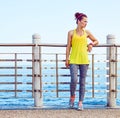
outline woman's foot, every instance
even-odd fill
[[[79,102],[78,105],[78,110],[81,111],[83,110],[83,106],[82,102]]]
[[[69,105],[70,108],[74,108],[74,104],[75,96],[71,96],[70,98]]]

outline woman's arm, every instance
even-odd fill
[[[87,36],[92,42],[88,44],[88,51],[91,52],[93,46],[99,45],[98,44],[99,42],[98,41],[93,35],[90,31],[86,30]]]
[[[69,57],[71,48],[71,44],[73,32],[72,30],[68,32],[67,47],[66,48],[66,60],[65,64],[68,69],[69,63]]]

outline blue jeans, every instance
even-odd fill
[[[78,69],[79,71],[79,101],[83,101],[85,93],[85,82],[88,68],[88,64],[79,64],[81,65],[75,64],[70,64],[70,71],[71,79],[70,88],[70,92],[71,96],[74,96],[75,94],[77,84],[78,78]]]

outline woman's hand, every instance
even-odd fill
[[[93,44],[91,42],[88,46],[88,52],[91,52],[92,50]]]
[[[65,65],[67,69],[69,66],[69,60],[66,60]]]

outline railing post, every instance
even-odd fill
[[[41,72],[40,68],[41,70],[40,65],[41,49],[39,48],[42,48],[37,45],[40,44],[40,35],[39,34],[35,34],[32,36],[33,40],[33,44],[35,44],[35,46],[33,48],[33,56],[34,60],[33,58],[34,64],[33,63],[34,68],[33,66],[34,72],[34,81],[33,79],[34,83],[33,81],[34,85],[33,84],[34,88],[34,103],[35,107],[41,107],[43,105],[42,96],[42,92],[41,87],[42,89],[41,85],[42,87],[41,80],[41,73],[39,72]]]
[[[116,97],[115,99],[116,91],[116,85],[115,87],[116,83],[115,85],[116,79],[116,57],[115,59],[116,55],[116,47],[114,46],[115,42],[115,36],[110,34],[108,35],[107,36],[107,44],[111,44],[111,46],[109,47],[107,47],[107,60],[108,60],[107,64],[107,68],[109,68],[107,71],[107,76],[108,74],[107,81],[108,84],[107,85],[107,91],[108,89],[107,96],[107,107],[114,108],[116,107]]]

